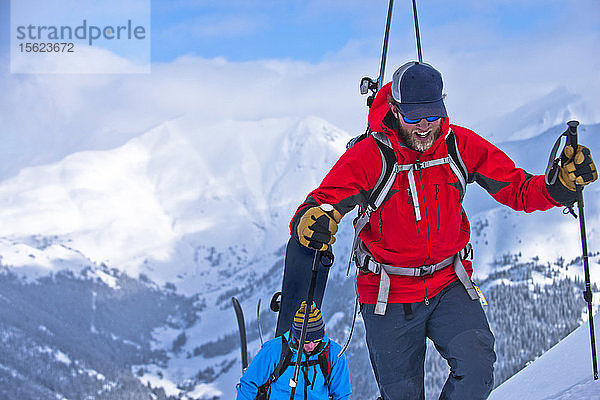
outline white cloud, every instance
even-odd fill
[[[351,133],[362,133],[366,124],[365,98],[358,94],[358,80],[365,75],[376,77],[382,38],[373,38],[352,40],[342,49],[316,64],[290,60],[262,60],[241,62],[185,56],[168,63],[153,63],[151,74],[129,75],[5,75],[0,80],[3,147],[0,151],[0,177],[13,174],[24,165],[54,161],[74,151],[84,149],[102,149],[115,146],[159,123],[183,115],[193,115],[207,124],[226,119],[255,120],[272,117],[317,115]],[[436,66],[444,76],[448,110],[455,121],[477,129],[486,121],[516,109],[561,87],[581,97],[577,117],[587,124],[600,122],[599,78],[600,60],[598,53],[600,34],[594,17],[588,17],[574,30],[559,27],[549,35],[513,35],[504,37],[491,29],[486,29],[479,24],[448,24],[438,27],[422,27],[425,60]],[[414,38],[393,36],[390,40],[389,58],[386,75],[388,80],[397,65],[415,57]],[[103,62],[93,58],[94,64]]]
[[[105,74],[116,73],[120,74],[137,73],[150,73],[149,53],[141,63],[136,63],[130,59],[124,58],[106,49],[78,44],[72,46],[64,46],[64,48],[73,50],[71,54],[63,53],[55,53],[49,52],[32,55],[18,51],[16,46],[13,47],[13,53],[11,59],[11,72],[16,73],[51,74]],[[63,45],[59,44],[59,48]]]

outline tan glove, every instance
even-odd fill
[[[576,191],[576,184],[584,186],[594,181],[599,177],[594,163],[591,157],[590,151],[586,146],[579,145],[576,154],[572,146],[567,146],[564,148],[562,158],[568,162],[564,162],[559,171],[559,177],[560,181],[565,187],[571,191]]]
[[[307,207],[301,215],[297,215],[298,222],[295,229],[292,230],[292,233],[298,242],[304,246],[321,251],[327,250],[329,246],[335,242],[334,236],[338,229],[338,224],[342,216],[332,205],[325,204],[320,206]]]
[[[547,190],[551,197],[557,202],[566,206],[571,207],[577,199],[576,189],[576,185],[584,186],[594,181],[599,177],[594,163],[591,157],[590,150],[584,146],[579,145],[576,154],[572,146],[565,146],[561,158],[561,166],[558,172],[558,179],[552,184],[547,184]]]

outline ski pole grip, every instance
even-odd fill
[[[572,146],[575,152],[577,151],[578,143],[577,132],[577,128],[579,124],[579,122],[575,120],[574,120],[567,122],[568,128],[567,141],[567,145],[568,145]]]

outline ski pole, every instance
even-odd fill
[[[594,323],[593,317],[591,281],[590,275],[586,232],[584,211],[583,188],[580,184],[576,184],[577,201],[583,256],[583,262],[585,278],[585,290],[583,293],[584,298],[587,303],[588,309],[593,368],[594,379],[598,381],[598,368],[596,351]],[[578,121],[568,121],[567,145],[571,145],[576,153],[578,146],[577,133]]]
[[[290,400],[294,400],[295,392],[297,386],[300,368],[304,342],[306,338],[309,316],[312,306],[314,297],[314,293],[316,285],[317,276],[319,268],[319,263],[321,263],[326,267],[330,267],[333,263],[333,253],[327,250],[323,252],[316,250],[313,260],[311,280],[310,282],[305,311],[300,338],[298,344],[298,351],[293,378],[290,379],[289,385],[292,389],[291,391]]]
[[[422,63],[422,56],[421,45],[419,28],[418,21],[417,9],[416,0],[412,0],[414,19],[415,27],[416,41],[418,57],[419,63]]]
[[[389,1],[384,39],[380,67],[379,76],[377,82],[377,91],[379,91],[383,84],[385,70],[385,66],[387,57],[387,52],[389,35],[391,23],[391,19],[393,8],[393,0]]]
[[[310,310],[314,296],[314,291],[316,284],[318,269],[319,250],[318,252],[316,249],[313,261],[312,272],[305,312],[300,338],[298,343],[297,356],[293,378],[291,378],[289,384],[292,389],[291,391],[290,400],[294,400],[295,392],[297,386],[302,355],[304,341],[306,337],[307,328]]]
[[[367,106],[370,108],[374,100],[376,94],[383,85],[387,55],[389,36],[393,6],[393,0],[389,0],[383,44],[382,53],[380,64],[379,76],[378,76],[377,80],[367,77],[362,78],[359,86],[361,95],[364,95],[371,91],[371,93],[367,99]],[[370,130],[367,126],[367,131],[370,132]]]

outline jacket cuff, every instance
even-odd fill
[[[551,185],[546,184],[547,191],[553,200],[560,204],[571,208],[577,199],[577,193],[568,189],[557,179],[555,183]]]

